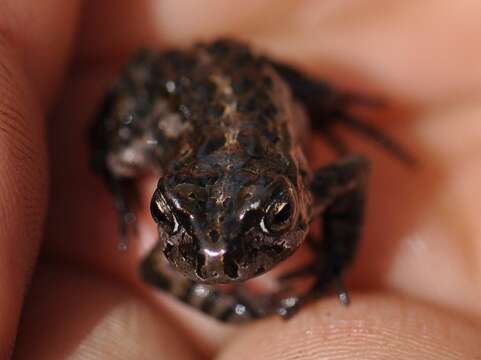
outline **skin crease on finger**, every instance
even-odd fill
[[[444,306],[434,308],[407,300],[385,299],[383,295],[368,297],[354,294],[352,307],[345,309],[332,301],[324,301],[302,312],[297,319],[285,324],[275,319],[250,326],[236,335],[198,320],[190,314],[174,312],[166,319],[175,323],[195,323],[185,335],[211,355],[229,339],[230,349],[224,349],[224,359],[256,346],[252,339],[266,339],[262,349],[267,357],[269,340],[288,355],[307,347],[311,355],[337,351],[346,358],[365,350],[374,358],[388,358],[400,348],[393,338],[405,342],[407,354],[416,354],[416,350],[451,358],[476,355],[472,349],[481,335],[478,328],[467,323],[461,316],[449,315],[443,307],[450,307],[479,318],[480,271],[479,226],[475,221],[480,207],[476,201],[480,174],[476,172],[477,136],[481,131],[475,120],[481,112],[478,102],[460,103],[459,99],[478,90],[481,76],[465,63],[467,59],[476,63],[481,55],[457,38],[473,39],[473,8],[459,4],[453,14],[448,1],[387,3],[378,1],[343,2],[284,2],[282,6],[275,6],[273,2],[253,2],[248,11],[234,6],[226,8],[220,1],[204,2],[201,8],[192,2],[158,1],[141,1],[121,4],[105,1],[87,11],[76,73],[72,74],[56,120],[52,125],[54,161],[53,178],[56,194],[53,198],[47,239],[49,256],[108,272],[138,287],[136,268],[140,254],[149,246],[143,236],[141,245],[132,244],[129,254],[115,254],[115,216],[108,196],[103,189],[88,173],[83,132],[97,102],[115,69],[109,65],[141,44],[148,43],[160,47],[170,44],[186,44],[194,38],[215,36],[226,33],[253,40],[259,47],[296,62],[313,72],[359,90],[379,94],[416,108],[412,121],[394,122],[378,119],[384,128],[415,150],[424,167],[414,175],[371,146],[363,144],[355,137],[349,137],[354,149],[367,153],[374,163],[369,195],[368,218],[358,259],[349,276],[350,288],[378,291],[392,289]],[[340,335],[331,351],[315,335],[304,340],[306,333],[292,334],[297,329],[316,333],[325,329]],[[401,321],[409,313],[423,326],[393,327],[389,320]],[[363,331],[374,334],[372,347],[363,347]],[[327,150],[314,143],[312,152],[323,154]],[[444,35],[439,35],[440,24],[451,24]],[[344,319],[348,324],[346,330],[336,319]],[[356,346],[335,347],[343,341]],[[410,341],[411,336],[429,341]],[[23,326],[29,329],[29,319],[25,318]],[[105,214],[100,225],[97,213]],[[308,328],[301,326],[304,321],[311,322]],[[144,221],[152,228],[151,221],[145,216]],[[463,135],[468,127],[472,136]],[[312,159],[318,164],[326,158]],[[456,333],[467,334],[461,340]],[[156,235],[150,230],[149,241]],[[212,9],[216,9],[216,17],[211,16]]]
[[[457,316],[426,305],[385,295],[381,296],[373,295],[367,296],[359,295],[348,311],[339,306],[335,299],[322,301],[314,305],[287,323],[274,319],[259,323],[240,331],[232,345],[218,356],[218,360],[255,359],[272,360],[276,359],[295,360],[293,359],[314,360],[320,359],[341,360],[361,359],[365,360],[398,359],[448,360],[457,359],[479,359],[481,355],[479,347],[479,327],[466,320],[460,320]]]
[[[0,185],[0,249],[0,358],[8,352],[14,337],[25,287],[37,250],[46,202],[46,172],[44,168],[46,162],[45,145],[42,141],[41,119],[30,111],[38,108],[24,87],[27,81],[6,51],[1,49],[0,62],[2,70],[0,77],[0,170],[1,176]],[[31,135],[27,129],[27,121],[30,121]],[[33,200],[33,206],[29,204]]]
[[[47,162],[43,110],[53,98],[53,89],[59,86],[61,75],[61,63],[66,63],[67,53],[67,45],[70,41],[73,33],[73,18],[77,1],[72,1],[68,6],[59,6],[60,1],[48,1],[53,6],[37,6],[23,2],[11,1],[0,1],[0,198],[0,359],[6,357],[12,345],[27,283],[35,261],[45,214],[47,195]],[[59,22],[54,29],[50,26],[58,15],[57,11],[62,11],[65,23]],[[45,49],[45,43],[49,43],[55,36],[58,40],[55,49]]]
[[[33,323],[18,339],[14,359],[37,360],[67,359],[71,360],[84,359],[111,359],[122,360],[139,359],[146,360],[177,359],[181,360],[195,359],[193,351],[168,323],[160,321],[158,311],[113,282],[96,274],[90,274],[67,267],[50,264],[39,268],[36,275],[30,299],[33,304],[26,303],[26,317]],[[53,347],[51,342],[52,338],[59,339]],[[48,333],[44,330],[48,323]],[[68,325],[64,324],[68,318]]]

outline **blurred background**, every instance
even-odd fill
[[[0,354],[18,359],[179,359],[209,358],[238,359],[473,359],[478,355],[481,282],[481,159],[481,49],[480,2],[438,0],[391,2],[378,0],[276,1],[194,1],[128,0],[19,2],[4,0],[0,4],[0,197],[2,201],[0,230]],[[357,260],[346,276],[349,288],[353,290],[353,304],[346,311],[333,299],[321,300],[288,323],[273,318],[241,329],[216,324],[147,288],[137,277],[138,260],[157,239],[148,212],[140,214],[140,234],[127,253],[116,253],[116,219],[111,200],[101,182],[89,173],[85,134],[102,97],[121,65],[140,47],[166,48],[187,46],[195,41],[216,39],[222,35],[243,40],[264,52],[344,89],[387,99],[389,106],[381,112],[366,112],[368,119],[394,137],[419,159],[419,167],[412,171],[352,132],[343,132],[354,152],[366,153],[373,161],[366,225]],[[315,135],[309,145],[309,159],[315,167],[333,159],[333,155]],[[143,181],[144,203],[149,202],[153,180]]]

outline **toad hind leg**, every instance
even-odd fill
[[[119,240],[117,244],[117,249],[120,251],[127,251],[129,236],[132,232],[137,234],[136,219],[136,215],[132,208],[132,200],[137,197],[137,190],[133,179],[116,176],[107,169],[103,170],[103,178],[107,187],[114,199],[115,208],[117,212],[119,231]]]
[[[110,98],[107,98],[90,133],[91,150],[90,159],[91,167],[95,174],[101,177],[108,190],[114,199],[114,203],[117,213],[119,228],[119,239],[117,247],[119,251],[123,251],[127,250],[129,233],[132,231],[136,232],[135,219],[135,214],[132,209],[131,201],[136,192],[133,178],[119,175],[109,167],[108,162],[109,144],[107,131],[105,127],[105,113],[110,110]]]
[[[314,130],[318,130],[330,146],[340,155],[344,156],[348,154],[349,150],[347,145],[336,133],[333,127],[337,124],[347,127],[377,143],[394,156],[409,166],[414,166],[416,162],[413,156],[395,141],[375,126],[364,121],[349,113],[349,106],[358,105],[370,107],[378,107],[383,105],[381,101],[352,93],[339,91],[326,82],[310,79],[287,65],[275,62],[270,62],[274,68],[289,85],[295,98],[304,105],[311,121],[311,125]]]
[[[160,121],[164,120],[172,112],[164,95],[154,92],[152,83],[153,79],[153,67],[158,56],[153,53],[142,51],[132,58],[115,82],[104,100],[90,131],[91,158],[91,167],[96,174],[103,178],[105,184],[114,198],[118,216],[120,235],[118,246],[119,250],[127,250],[128,236],[136,230],[135,221],[135,214],[133,210],[134,201],[138,199],[137,190],[134,179],[149,169],[160,170],[163,163],[162,154],[168,153],[170,149],[174,148],[173,140],[169,142],[162,134],[155,133]]]
[[[280,308],[279,313],[284,317],[289,317],[297,311],[304,303],[321,296],[330,288],[335,287],[341,302],[346,305],[349,301],[349,297],[340,280],[343,272],[353,259],[359,238],[363,218],[365,199],[365,189],[368,171],[368,162],[363,156],[349,156],[334,163],[321,168],[315,174],[312,186],[312,190],[321,215],[321,223],[322,235],[320,240],[311,242],[316,259],[304,268],[281,277],[281,281],[287,281],[293,278],[307,276],[314,276],[314,283],[308,291]]]

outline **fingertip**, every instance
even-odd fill
[[[14,355],[16,359],[84,359],[88,358],[117,359],[192,359],[196,358],[188,339],[179,332],[176,327],[166,321],[148,304],[117,283],[73,268],[56,265],[40,266],[33,281],[31,291],[25,305],[25,309],[19,330],[18,338]]]
[[[303,310],[297,315],[287,322],[274,318],[256,323],[242,330],[218,359],[246,359],[253,358],[266,359],[340,359],[466,359],[481,355],[478,344],[481,333],[479,326],[441,309],[403,299],[382,295],[358,295],[354,295],[351,306],[346,307],[340,306],[336,298],[319,302]]]

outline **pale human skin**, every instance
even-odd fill
[[[431,0],[427,1],[253,1],[249,2],[203,1],[93,1],[83,4],[74,0],[31,1],[1,0],[0,5],[0,307],[0,359],[12,352],[15,359],[193,359],[197,358],[246,359],[480,359],[481,277],[481,159],[481,80],[480,5],[474,1]],[[137,262],[155,240],[155,229],[146,211],[140,218],[140,239],[133,240],[128,253],[116,253],[116,218],[111,199],[100,181],[89,173],[84,131],[118,64],[141,44],[163,47],[184,44],[199,38],[214,38],[222,34],[234,35],[343,87],[388,98],[401,109],[374,121],[413,150],[422,165],[414,172],[408,170],[381,151],[353,136],[348,136],[353,149],[367,154],[373,161],[367,220],[359,256],[346,281],[352,290],[352,305],[343,308],[334,297],[327,297],[306,308],[288,322],[273,317],[241,328],[224,327],[185,309],[146,287],[137,278]],[[328,149],[319,143],[312,145],[313,162],[317,165],[330,159]],[[50,181],[49,211],[47,207],[47,177]],[[145,190],[145,203],[151,195]]]

